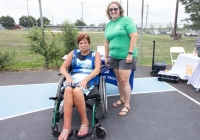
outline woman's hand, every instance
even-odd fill
[[[105,58],[105,65],[109,67],[109,62],[108,58]]]
[[[67,76],[66,79],[66,84],[69,85],[74,85],[74,82],[72,78],[70,77],[72,76]]]
[[[78,85],[79,86],[84,89],[87,89],[87,81],[85,80],[83,80],[79,82]]]
[[[126,59],[126,63],[131,63],[132,61],[132,55],[128,55]]]

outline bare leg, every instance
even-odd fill
[[[71,87],[67,87],[65,88],[64,97],[64,119],[63,130],[58,139],[59,140],[67,140],[69,134],[71,130],[71,120],[73,107],[74,103],[73,98],[73,89]]]
[[[123,95],[125,103],[124,102],[124,106],[129,107],[130,107],[130,103],[131,89],[130,85],[129,80],[131,73],[132,70],[125,70],[119,69],[119,80],[120,78],[119,82],[119,86],[120,90]]]
[[[124,100],[124,95],[122,89],[121,91],[121,87],[120,84],[121,86],[120,81],[119,69],[113,69],[116,77],[117,78],[117,82],[118,88],[120,95],[120,99],[121,101],[118,100],[117,102],[113,103],[113,106],[116,107],[123,104],[122,102],[124,102],[125,98]]]
[[[129,110],[130,110],[130,104],[131,88],[129,82],[129,80],[131,73],[132,70],[126,70],[118,69],[114,69],[114,71],[118,81],[118,87],[120,94],[120,100],[124,101],[124,106],[125,106],[119,113],[120,117],[121,116],[127,115]],[[119,103],[122,102],[118,100],[117,102],[112,105],[114,106],[118,106],[123,103]]]
[[[87,134],[88,133],[88,129],[89,123],[87,118],[86,109],[84,94],[80,88],[76,88],[73,90],[73,94],[75,105],[76,106],[81,118],[81,124],[85,126],[81,127],[81,128],[78,133],[78,136],[83,136]]]

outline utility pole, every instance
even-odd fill
[[[80,2],[80,3],[82,6],[82,22],[83,20],[83,6],[85,3],[84,2]]]
[[[128,0],[127,1],[127,17],[128,15]]]
[[[176,34],[177,24],[178,10],[179,0],[176,0],[176,7],[175,14],[174,27],[173,36],[173,40],[175,40]]]
[[[28,19],[28,26],[30,29],[30,24],[29,11],[28,4],[28,0],[26,0],[27,2],[27,7]]]
[[[44,43],[44,26],[42,13],[41,0],[37,0],[39,1],[39,5],[40,17],[41,26],[42,32],[42,37]]]
[[[128,15],[128,0],[127,1],[127,17]],[[123,2],[120,0],[120,4],[121,3]]]
[[[53,14],[52,16],[52,26],[53,24]]]
[[[146,19],[145,30],[146,32],[147,26],[147,22],[149,10],[149,5],[147,3],[146,7],[147,5],[146,17]]]
[[[144,4],[144,0],[142,0],[142,4],[141,15],[141,24],[140,37],[140,54],[139,52],[140,56],[139,59],[139,65],[141,63],[142,57],[142,39],[143,25],[143,18]]]

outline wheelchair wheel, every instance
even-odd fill
[[[107,101],[106,90],[106,86],[105,79],[102,77],[101,76],[100,83],[100,91],[99,89],[100,92],[101,102],[102,116],[105,117],[107,113]]]
[[[107,133],[105,129],[102,127],[97,127],[95,131],[95,133],[97,137],[97,138],[102,139],[104,139],[105,138]]]
[[[63,83],[65,79],[65,77],[62,77],[59,81],[58,87],[57,88],[56,97],[58,97],[58,99],[54,102],[57,103],[59,98],[60,98],[61,90],[62,85],[63,87]],[[59,109],[60,117],[59,115],[60,119],[63,115],[64,111],[63,107],[64,105],[64,101],[63,99],[60,103]]]

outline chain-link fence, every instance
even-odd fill
[[[92,36],[92,48],[95,49],[99,45],[103,45],[104,39],[104,27],[109,20],[106,16],[106,7],[111,0],[35,0],[1,0],[0,5],[0,50],[4,50],[9,51],[9,48],[17,47],[20,53],[25,52],[19,50],[26,48],[28,42],[25,38],[25,36],[29,30],[35,27],[41,27],[40,17],[42,16],[45,30],[60,31],[62,23],[66,21],[77,27],[81,31],[89,32]],[[137,44],[139,55],[138,60],[141,65],[151,65],[153,46],[153,40],[156,40],[156,45],[155,60],[164,61],[171,65],[170,58],[169,48],[173,46],[180,46],[184,47],[187,53],[192,53],[195,44],[195,40],[198,35],[198,30],[186,28],[187,23],[183,20],[189,17],[189,14],[185,13],[184,5],[180,3],[177,5],[178,0],[142,0],[138,1],[134,0],[120,0],[125,12],[125,14],[132,18],[137,26],[139,35]],[[174,37],[173,33],[174,31],[174,27],[176,27],[175,31],[178,36]],[[16,56],[22,54],[16,53]],[[98,33],[97,37],[95,33]]]

